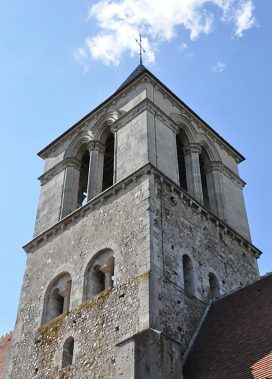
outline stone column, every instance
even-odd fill
[[[87,201],[98,195],[102,190],[103,168],[105,145],[98,141],[91,141],[88,148],[89,149],[90,159],[88,179],[87,196]]]
[[[223,189],[221,176],[222,176],[222,162],[211,162],[207,164],[206,171],[207,182],[209,193],[210,205],[211,209],[221,220],[225,221],[224,206]]]
[[[64,298],[63,313],[65,313],[69,311],[70,298],[71,290],[72,280],[69,280],[65,285],[64,289],[61,293],[61,294]]]
[[[192,195],[195,199],[202,203],[203,203],[203,196],[201,178],[199,160],[199,155],[201,152],[201,145],[195,143],[191,143],[186,145],[184,149],[186,171],[187,187],[188,193]]]
[[[118,134],[117,135],[118,130],[118,126],[116,125],[113,126],[112,125],[110,129],[114,136],[114,165],[113,180],[113,184],[115,184],[117,180],[117,142],[118,142],[117,138]]]
[[[100,267],[100,271],[104,273],[105,275],[105,289],[111,288],[112,286],[112,277],[114,273],[114,260],[113,258],[108,260],[107,264],[103,265],[105,266]]]
[[[65,163],[65,171],[63,188],[62,199],[61,213],[60,218],[63,218],[73,211],[77,208],[78,185],[79,181],[80,171],[81,162],[74,158],[68,158]]]

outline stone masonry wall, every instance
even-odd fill
[[[223,228],[209,213],[201,212],[188,197],[184,195],[180,189],[172,185],[161,177],[155,175],[151,187],[151,268],[151,327],[155,328],[176,341],[180,344],[181,353],[185,352],[209,301],[209,272],[215,273],[219,281],[221,295],[228,293],[240,287],[253,282],[259,277],[254,253],[238,241],[235,237],[227,228]],[[193,260],[195,291],[195,296],[187,295],[184,291],[184,287],[182,257],[185,253]]]
[[[148,313],[149,253],[150,247],[149,236],[148,193],[149,183],[148,178],[144,176],[137,182],[133,182],[129,186],[95,206],[92,210],[61,229],[29,254],[16,327],[16,336],[13,347],[12,370],[6,377],[19,379],[32,378],[50,379],[63,378],[114,378],[118,377],[129,378],[126,372],[130,370],[134,357],[133,349],[126,355],[121,355],[116,345],[148,326]],[[115,272],[116,286],[104,291],[92,299],[82,303],[84,271],[92,256],[103,248],[112,248],[115,256]],[[41,326],[41,317],[45,292],[52,279],[58,274],[67,270],[72,276],[70,311]],[[63,343],[70,336],[75,337],[74,364],[60,371]]]

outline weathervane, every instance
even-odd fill
[[[140,48],[139,57],[140,55],[140,64],[142,67],[142,52],[146,53],[145,52],[145,51],[143,47],[142,46],[142,38],[140,33],[139,35],[139,41],[136,39],[135,39],[138,44]]]

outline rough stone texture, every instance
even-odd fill
[[[14,351],[15,358],[10,378],[36,377],[41,378],[56,378],[60,367],[62,346],[67,337],[73,336],[75,340],[75,365],[69,377],[83,378],[86,370],[86,377],[95,378],[108,377],[115,378],[116,344],[148,326],[148,286],[150,265],[149,260],[149,216],[147,211],[148,205],[148,180],[146,179],[138,184],[134,184],[123,194],[117,195],[96,206],[94,210],[71,226],[67,225],[61,233],[52,237],[39,248],[28,255],[27,269],[22,291],[23,295],[17,321]],[[115,272],[116,288],[103,292],[93,299],[82,304],[84,272],[90,259],[99,251],[105,248],[112,248],[115,256]],[[72,279],[72,289],[69,315],[63,315],[41,326],[44,295],[47,287],[56,275],[65,271],[70,272]],[[39,369],[35,376],[35,368]],[[85,368],[82,372],[79,367]]]
[[[205,215],[199,212],[199,209],[191,207],[188,199],[181,198],[182,192],[175,188],[168,182],[162,182],[155,175],[155,180],[151,185],[151,236],[151,263],[152,271],[151,280],[151,298],[150,311],[153,316],[151,323],[152,327],[161,331],[179,343],[181,347],[181,353],[185,352],[202,315],[209,300],[209,272],[214,273],[219,281],[221,296],[258,279],[258,272],[256,268],[256,259],[253,252],[249,252],[247,248],[243,246],[229,233],[216,225],[216,221],[210,219],[209,215]],[[194,270],[195,296],[190,296],[184,292],[184,284],[182,258],[184,254],[190,256],[193,262]]]
[[[77,218],[41,243],[29,253],[14,341],[13,359],[10,373],[6,378],[62,378],[174,378],[179,378],[181,367],[181,357],[187,348],[201,318],[208,301],[208,272],[213,271],[220,280],[221,294],[226,293],[257,278],[256,261],[253,253],[239,243],[227,230],[223,231],[210,217],[204,215],[194,208],[186,196],[181,198],[183,192],[157,173],[141,177],[107,199],[97,203],[92,210]],[[90,259],[99,251],[105,248],[114,250],[116,286],[101,293],[89,301],[82,303],[84,272]],[[64,314],[44,325],[41,321],[45,291],[55,276],[63,271],[71,273],[72,285],[70,311],[68,315]],[[181,262],[184,252],[192,257],[195,267],[196,295],[192,296],[185,295]],[[75,340],[74,364],[66,368],[60,369],[63,343],[71,335]],[[147,349],[146,361],[141,361],[136,357],[142,356],[144,345]]]
[[[4,378],[3,377],[4,369],[5,364],[7,360],[9,351],[10,349],[12,336],[12,332],[9,333],[1,337],[0,338],[0,379]]]
[[[71,378],[180,379],[182,375],[182,357],[186,351],[210,300],[209,274],[213,273],[218,278],[221,296],[257,279],[258,273],[256,262],[259,251],[251,245],[242,192],[243,182],[238,176],[237,164],[242,160],[241,156],[153,77],[143,71],[131,85],[118,92],[99,108],[40,154],[45,160],[45,172],[40,179],[42,184],[34,239],[25,246],[28,256],[13,342],[11,358],[6,368],[5,379],[38,378],[42,379]],[[84,277],[90,260],[106,249],[112,250],[114,255],[114,285],[85,302]],[[62,273],[69,273],[72,280],[69,311],[41,326],[45,295],[50,283]],[[176,136],[181,128],[187,135],[191,166],[192,192],[186,193],[179,188],[179,174],[177,158]],[[82,154],[87,148],[91,154],[87,193],[88,203],[77,209],[71,205],[77,197],[77,186]],[[110,133],[114,134],[113,185],[101,193],[101,182],[106,138]],[[198,192],[192,186],[201,185],[199,155],[204,148],[209,156],[209,176],[208,185],[213,203],[210,212],[203,204],[202,188],[198,188],[199,198],[193,195]],[[185,290],[182,261],[184,253],[192,260],[194,290],[189,296]],[[73,363],[64,369],[61,365],[64,343],[70,337],[74,338]],[[225,211],[232,208],[231,214]]]

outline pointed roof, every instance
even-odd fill
[[[115,92],[116,93],[120,90],[122,89],[133,81],[144,72],[146,72],[148,71],[144,65],[140,64],[136,67],[136,68],[128,77],[118,88]]]
[[[136,67],[136,68],[121,85],[113,94],[85,116],[76,123],[53,141],[38,153],[39,157],[43,158],[45,152],[57,143],[64,137],[79,126],[92,115],[104,106],[110,101],[118,94],[141,76],[147,74],[161,86],[165,90],[192,113],[197,118],[216,136],[227,145],[238,158],[241,163],[245,158],[232,146],[212,128],[198,115],[186,104],[165,85],[153,74],[141,63]]]

